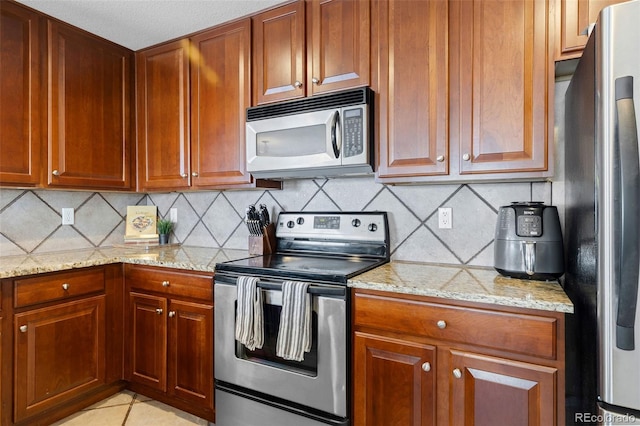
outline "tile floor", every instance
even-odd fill
[[[144,396],[125,390],[93,405],[54,424],[52,426],[134,426],[177,426],[208,425],[207,421]]]

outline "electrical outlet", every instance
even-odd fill
[[[442,207],[438,209],[438,225],[440,229],[452,229],[452,208],[448,207]]]
[[[74,223],[74,208],[62,208],[62,225],[73,225]]]
[[[177,223],[177,219],[178,215],[177,212],[177,208],[171,208],[170,211],[170,221],[174,223]]]

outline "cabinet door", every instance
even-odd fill
[[[455,0],[450,3],[451,117],[450,138],[452,146],[459,147],[460,152],[453,161],[457,161],[460,174],[522,172],[539,172],[548,170],[548,141],[553,141],[553,42],[549,0],[534,1],[524,0],[477,0],[471,1]]]
[[[125,358],[125,376],[128,381],[140,383],[166,393],[167,349],[167,302],[165,298],[133,292],[129,294],[128,319],[125,332],[130,333],[127,339],[130,355]]]
[[[105,383],[105,295],[34,310],[14,315],[14,403],[15,421],[17,422],[78,396]]]
[[[356,332],[354,342],[354,425],[373,426],[408,425],[415,426],[436,425],[436,349],[432,346]]]
[[[448,98],[447,85],[448,53],[447,49],[448,3],[438,0],[372,0],[372,42],[373,50],[372,83],[377,94],[376,101],[378,152],[379,163],[377,177],[384,181],[386,177],[414,181],[417,176],[448,174]]]
[[[56,21],[48,21],[48,42],[49,69],[48,130],[49,160],[47,184],[52,187],[93,188],[98,189],[130,189],[132,185],[131,168],[133,139],[131,122],[132,86],[133,71],[132,64],[133,53],[127,49],[112,44]]]
[[[247,19],[199,34],[191,39],[193,49],[199,53],[194,56],[191,65],[191,112],[192,186],[196,188],[222,185],[251,183],[251,175],[246,171],[245,112],[251,101],[250,77],[251,20]]]
[[[304,86],[306,73],[305,20],[305,5],[303,0],[255,15],[252,19],[253,39],[253,101],[255,105],[289,99],[304,97],[306,92]]]
[[[360,86],[369,85],[370,59],[370,7],[369,0],[307,0],[307,38],[308,42],[307,59],[308,72],[307,91],[308,95]]]
[[[0,76],[0,139],[0,184],[37,185],[40,181],[41,148],[42,144],[41,123],[41,113],[43,105],[41,101],[41,63],[40,48],[41,38],[39,33],[41,24],[39,15],[12,2],[2,1],[0,5],[0,62],[2,66]]]
[[[556,59],[566,59],[579,57],[588,39],[587,30],[590,24],[595,23],[599,13],[604,7],[614,4],[620,3],[627,0],[559,0],[560,4],[560,33],[558,38],[559,42],[558,54]]]
[[[183,189],[190,187],[189,91],[189,40],[180,40],[136,53],[136,68],[137,78],[136,85],[138,136],[138,190]]]
[[[538,365],[458,351],[450,350],[450,365],[452,369],[450,376],[450,412],[453,425],[466,425],[470,424],[487,425],[556,425],[559,418],[564,418],[564,412],[556,415],[557,396],[556,391],[557,369]]]
[[[170,300],[169,320],[169,393],[179,398],[209,409],[213,409],[214,372],[213,367],[213,305],[207,304]]]

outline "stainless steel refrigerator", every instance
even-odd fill
[[[574,424],[592,420],[606,424],[640,423],[640,305],[638,288],[640,272],[640,165],[638,125],[640,118],[640,0],[636,0],[604,8],[600,14],[567,90],[565,100],[565,240],[567,269],[563,284],[575,307],[575,315],[568,318],[567,353],[567,423]]]

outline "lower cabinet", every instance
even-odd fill
[[[534,425],[564,425],[564,316],[559,313],[518,309],[510,310],[488,306],[455,304],[428,297],[397,295],[373,291],[355,290],[353,299],[354,347],[353,372],[353,424],[372,426],[449,424],[454,425],[483,424]]]
[[[105,384],[105,295],[100,295],[83,300],[75,301],[14,315],[15,352],[14,357],[15,379],[15,421],[17,422],[60,404],[65,401],[83,394],[92,389]]]
[[[208,420],[214,421],[213,320],[213,274],[133,265],[125,265],[126,299],[125,343],[128,353],[125,359],[125,377],[132,389]]]
[[[4,280],[2,284],[11,294],[6,299],[13,321],[4,327],[11,335],[12,356],[5,358],[10,352],[1,350],[3,379],[12,382],[11,396],[3,395],[2,424],[31,425],[45,425],[67,416],[124,388],[122,377],[122,265],[108,265]],[[0,342],[7,345],[7,339],[1,338]],[[0,389],[7,390],[7,386],[3,383]],[[12,409],[6,405],[12,400]],[[6,365],[11,366],[7,375]]]

